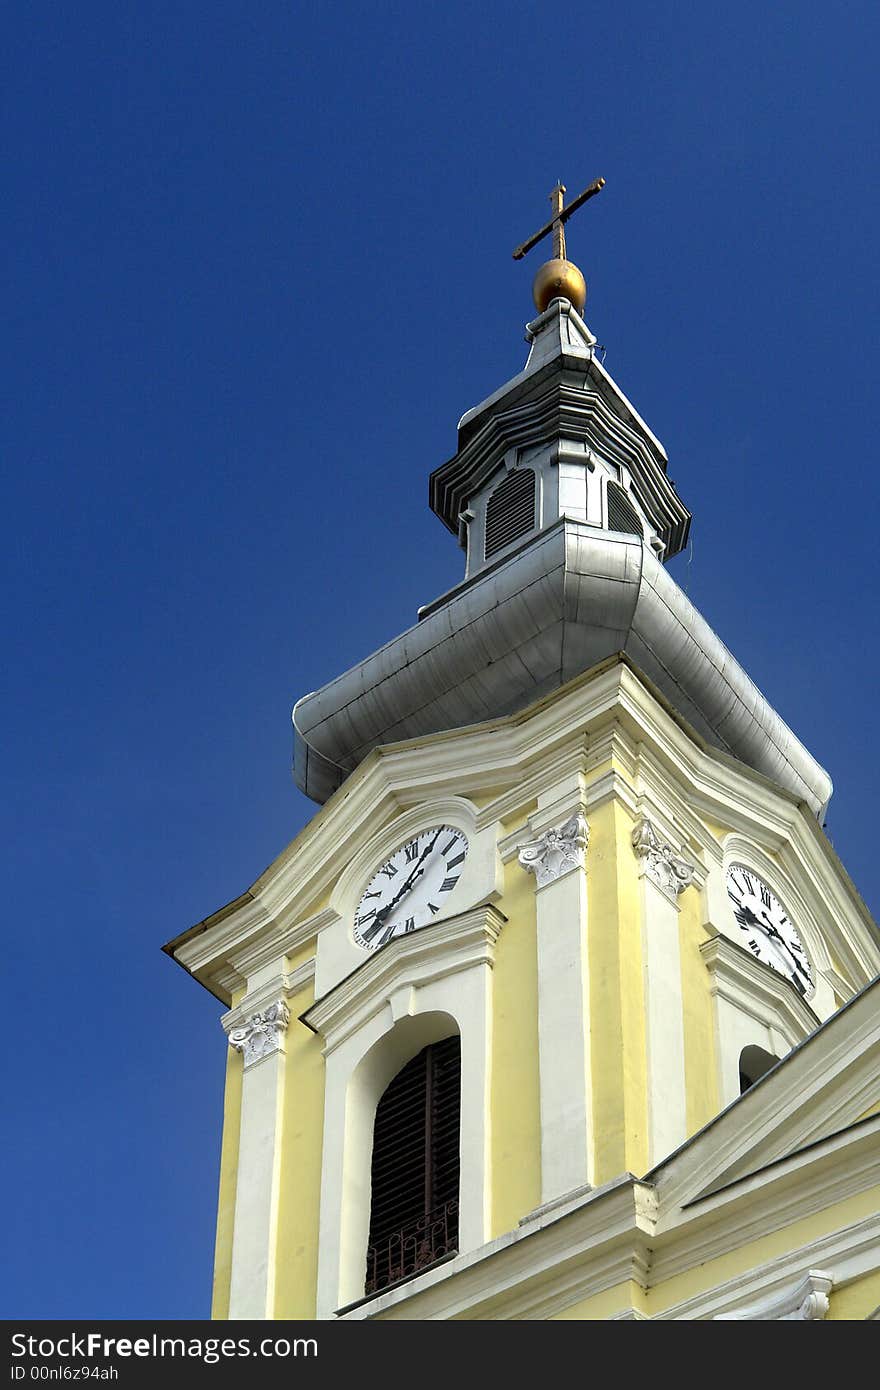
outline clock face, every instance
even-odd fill
[[[734,915],[746,939],[745,943],[755,957],[789,979],[804,998],[813,991],[813,983],[811,968],[798,933],[788,918],[784,908],[769,888],[755,872],[739,864],[732,864],[727,872],[727,890],[733,906]]]
[[[430,827],[399,847],[371,878],[359,902],[354,921],[354,938],[358,944],[369,950],[377,949],[396,937],[415,931],[434,920],[458,882],[468,850],[468,841],[461,831],[448,825]]]

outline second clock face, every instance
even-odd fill
[[[748,947],[756,957],[790,980],[803,997],[812,992],[813,982],[809,963],[800,937],[781,904],[770,889],[755,872],[739,864],[732,864],[727,872],[727,889],[736,919],[745,936]]]
[[[434,920],[458,882],[468,850],[468,841],[461,831],[448,825],[430,827],[402,845],[377,870],[364,891],[355,914],[354,937],[358,944],[370,950],[383,946],[393,938],[410,933]]]

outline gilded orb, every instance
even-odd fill
[[[538,269],[533,284],[533,297],[538,312],[542,313],[554,298],[561,297],[568,299],[579,313],[583,312],[586,299],[586,284],[580,269],[570,261],[562,259],[550,259]]]

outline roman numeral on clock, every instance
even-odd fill
[[[390,879],[397,875],[398,871],[397,867],[393,864],[387,864],[379,871],[389,879]]]
[[[445,878],[440,887],[439,892],[449,892],[457,884],[459,876],[453,875]]]
[[[450,871],[464,861],[465,853],[461,852],[456,856],[448,861],[446,866],[448,871]]]
[[[771,895],[768,888],[762,884],[760,888],[760,895],[762,903],[769,908],[771,905]]]
[[[418,841],[413,841],[412,843],[405,846],[405,851],[406,862],[412,862],[417,859],[419,852],[419,846]]]

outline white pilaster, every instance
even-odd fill
[[[230,1044],[243,1055],[241,1122],[234,1222],[229,1314],[230,1319],[267,1319],[273,1316],[284,1073],[284,1037],[290,1016],[285,1002],[279,999],[268,1007],[243,1018],[234,1014],[224,1020]]]
[[[640,863],[642,918],[643,963],[646,998],[647,1070],[648,1081],[649,1161],[652,1166],[676,1149],[686,1139],[686,1107],[684,1029],[677,897],[694,879],[694,867],[681,857],[647,817],[642,817],[633,829],[632,844]]]
[[[588,1015],[587,914],[587,889],[584,861],[589,831],[584,815],[577,813],[560,826],[552,828],[519,849],[519,863],[536,877],[539,1061],[541,1140],[541,1203],[543,1207],[589,1185],[592,1179],[591,1146],[591,1098]]]

